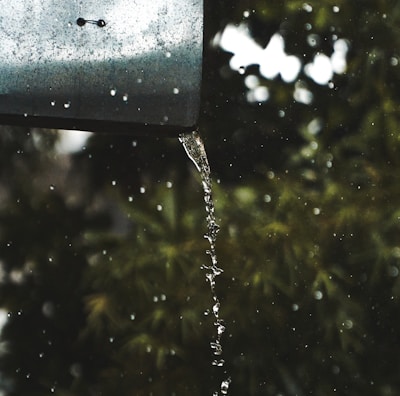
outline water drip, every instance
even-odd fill
[[[218,266],[218,262],[216,250],[216,241],[219,228],[215,216],[215,207],[212,195],[212,187],[210,167],[203,141],[197,132],[193,132],[190,134],[181,134],[179,138],[188,156],[192,161],[200,173],[204,195],[205,208],[206,212],[207,232],[203,237],[208,240],[210,248],[205,253],[211,257],[211,265],[203,265],[199,268],[206,271],[206,279],[209,283],[213,302],[211,310],[207,311],[207,314],[212,312],[215,320],[214,325],[216,329],[216,336],[210,344],[211,349],[214,355],[220,357],[223,353],[221,339],[225,329],[224,321],[219,316],[220,307],[221,305],[216,290],[216,277],[222,274],[223,270]],[[227,395],[229,386],[231,379],[229,378],[222,381],[220,387],[220,392],[214,392],[212,396]],[[212,366],[223,367],[225,362],[224,359],[219,358],[212,361]]]

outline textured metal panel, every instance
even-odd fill
[[[65,119],[79,126],[79,120],[101,122],[101,121],[139,124],[166,125],[189,127],[195,125],[198,115],[202,57],[203,15],[203,0],[73,0],[62,2],[58,0],[0,0],[0,117],[13,115],[54,119],[59,121]]]

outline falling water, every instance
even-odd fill
[[[200,268],[206,270],[206,279],[209,283],[213,301],[212,312],[214,319],[214,325],[216,328],[216,336],[210,344],[212,350],[215,357],[211,364],[220,367],[224,367],[224,360],[222,356],[223,351],[221,341],[222,336],[225,330],[224,320],[220,316],[220,302],[216,290],[216,277],[220,275],[223,271],[218,265],[216,250],[216,241],[219,228],[215,216],[215,208],[212,196],[212,187],[209,163],[203,142],[197,131],[190,134],[181,134],[179,138],[188,156],[193,162],[200,173],[204,192],[205,207],[207,214],[206,219],[208,232],[204,237],[208,240],[210,248],[205,252],[211,257],[211,265],[204,265]],[[227,395],[231,379],[227,378],[221,382],[220,391],[213,392],[213,396],[217,396],[221,393],[223,395]]]

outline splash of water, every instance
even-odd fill
[[[212,185],[210,168],[204,144],[200,136],[196,131],[189,134],[181,134],[179,138],[188,156],[192,161],[201,175],[202,184],[204,192],[205,209],[207,214],[206,219],[208,232],[203,236],[208,240],[210,248],[205,252],[211,257],[211,265],[204,265],[200,268],[206,271],[206,280],[209,282],[213,303],[211,311],[214,317],[214,325],[216,329],[216,336],[210,344],[212,350],[215,357],[212,363],[214,366],[223,367],[225,362],[222,357],[223,351],[221,340],[223,334],[225,330],[224,320],[220,317],[220,302],[216,290],[216,277],[220,275],[223,271],[218,265],[216,249],[216,241],[219,228],[215,215],[215,207],[212,195]],[[221,382],[220,391],[222,395],[227,395],[231,379],[227,378]],[[217,396],[220,394],[217,390],[212,396]]]

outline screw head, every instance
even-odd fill
[[[77,19],[76,22],[78,26],[84,26],[86,24],[86,20],[85,19],[80,17],[80,18]]]

